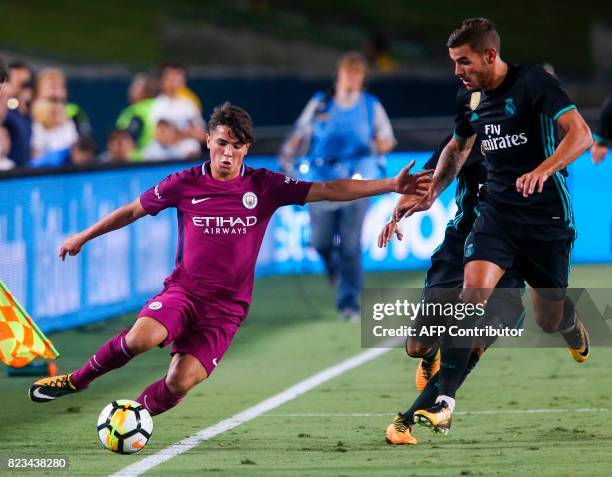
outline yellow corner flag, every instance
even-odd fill
[[[20,368],[25,366],[37,357],[52,359],[58,358],[59,354],[51,342],[40,330],[31,318],[6,287],[0,279],[0,360],[12,367]]]

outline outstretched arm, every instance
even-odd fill
[[[428,176],[432,171],[430,170],[423,171],[413,175],[409,172],[414,164],[413,160],[409,165],[404,168],[398,175],[393,178],[374,180],[364,180],[342,179],[324,182],[313,182],[305,201],[307,202],[313,202],[325,200],[336,201],[348,201],[382,194],[390,192],[396,192],[402,194],[423,194],[428,190],[431,180]]]
[[[67,254],[73,256],[79,253],[83,245],[90,240],[98,236],[123,227],[146,215],[139,198],[115,210],[88,228],[66,239],[60,248],[59,253],[59,257],[64,261]]]
[[[439,158],[429,190],[422,196],[420,200],[412,205],[412,207],[402,210],[403,215],[409,216],[416,212],[428,210],[439,196],[448,186],[458,174],[467,159],[474,144],[476,136],[475,135],[464,140],[460,140],[453,136],[440,154]]]

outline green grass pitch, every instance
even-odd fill
[[[457,412],[450,435],[444,437],[416,428],[417,447],[391,447],[384,442],[384,429],[396,411],[405,409],[415,396],[414,373],[416,362],[398,349],[338,377],[252,421],[224,433],[149,471],[146,475],[292,476],[487,475],[610,475],[612,388],[609,367],[612,357],[611,349],[595,348],[588,363],[575,364],[564,349],[494,349],[485,356],[458,395]],[[113,399],[137,397],[145,386],[164,375],[170,360],[166,350],[154,350],[133,360],[129,365],[96,381],[88,391],[39,406],[28,401],[26,391],[33,378],[9,378],[0,373],[0,475],[60,475],[89,476],[108,475],[187,436],[235,414],[340,361],[360,352],[360,326],[339,321],[333,310],[332,292],[321,277],[283,277],[258,280],[251,314],[211,380],[196,387],[178,407],[156,418],[153,439],[141,453],[131,456],[114,455],[100,448],[94,427],[99,410]],[[134,315],[130,315],[50,336],[62,355],[58,363],[62,371],[73,370],[114,333],[130,324]],[[63,456],[69,459],[68,471],[7,471],[6,457],[26,457]],[[572,272],[572,286],[603,287],[612,282],[612,266],[576,266]],[[419,287],[423,280],[423,272],[374,274],[367,276],[367,286]],[[585,412],[560,412],[564,409],[589,409]],[[540,410],[526,414],[520,410]]]

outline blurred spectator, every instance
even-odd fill
[[[162,119],[157,122],[155,136],[155,141],[148,145],[142,152],[144,159],[152,161],[189,159],[198,157],[201,151],[199,142],[194,139],[190,138],[183,139],[178,129],[174,123],[168,120]]]
[[[0,171],[4,171],[9,170],[15,167],[15,163],[7,157],[6,152],[10,150],[10,137],[8,132],[4,127],[0,127]]]
[[[32,113],[34,120],[32,128],[32,167],[54,167],[66,165],[70,159],[70,148],[79,138],[74,122],[67,117],[63,100],[55,98],[53,99],[38,99],[33,103]]]
[[[601,163],[605,158],[612,144],[612,93],[606,99],[602,107],[596,131],[593,135],[594,143],[591,149],[592,162],[595,164]]]
[[[203,143],[206,139],[205,125],[200,112],[192,100],[187,99],[180,93],[185,91],[186,83],[186,73],[185,68],[177,64],[168,63],[162,66],[160,73],[160,86],[161,94],[156,98],[151,111],[151,116],[152,120],[156,125],[161,119],[173,123],[182,137],[195,139]]]
[[[281,152],[280,162],[283,169],[290,173],[297,172],[306,180],[317,181],[348,178],[359,179],[375,179],[384,175],[384,154],[392,150],[396,142],[389,119],[380,101],[375,97],[364,91],[367,69],[366,59],[361,55],[353,52],[345,55],[339,60],[334,90],[330,92],[317,92],[307,104],[297,122],[294,132],[290,135]],[[363,275],[361,264],[361,245],[362,227],[368,206],[368,199],[347,202],[319,202],[308,205],[311,219],[311,243],[323,260],[330,283],[338,286],[336,303],[338,310],[345,319],[356,321],[359,317]]]
[[[87,137],[82,137],[70,148],[70,163],[75,166],[84,166],[94,164],[96,161],[96,156],[97,148],[95,142],[91,139]]]
[[[101,162],[110,163],[124,163],[129,162],[132,160],[134,148],[135,148],[134,141],[132,137],[127,130],[121,129],[114,129],[108,137],[107,145],[107,149],[100,157]]]
[[[190,89],[187,84],[179,89],[178,96],[182,98],[186,99],[192,102],[196,107],[201,115],[203,112],[203,110],[201,102],[195,92]]]
[[[35,99],[52,99],[50,100],[60,99],[66,102],[68,98],[65,75],[60,69],[54,68],[45,68],[36,76]],[[80,137],[91,137],[91,127],[88,115],[81,107],[74,103],[65,103],[66,116],[73,122]]]
[[[28,167],[31,160],[31,147],[32,127],[31,106],[33,91],[33,73],[27,64],[16,60],[9,65],[9,81],[4,95],[3,93],[2,109],[0,116],[10,138],[10,150],[5,151],[6,155],[14,162],[17,167]]]
[[[155,123],[152,118],[151,111],[158,88],[156,80],[148,75],[143,74],[139,74],[134,77],[128,91],[128,99],[131,104],[121,112],[117,120],[116,125],[117,129],[127,131],[132,138],[133,144],[132,154],[129,160],[138,160],[142,159],[142,149],[154,139],[155,127]]]

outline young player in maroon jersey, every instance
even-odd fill
[[[71,373],[39,380],[29,389],[30,398],[36,402],[46,402],[87,388],[94,379],[125,364],[135,356],[157,346],[172,344],[172,359],[167,375],[148,386],[136,400],[147,408],[153,416],[176,406],[191,388],[208,377],[222,358],[242,321],[246,318],[251,300],[256,260],[269,220],[280,206],[325,200],[347,201],[394,191],[402,194],[423,193],[429,188],[431,169],[411,176],[409,164],[394,178],[367,181],[346,179],[323,182],[305,182],[264,169],[245,167],[243,160],[254,140],[251,118],[244,110],[226,103],[214,110],[209,122],[208,146],[211,161],[170,175],[131,203],[114,211],[87,229],[67,239],[60,249],[60,257],[78,254],[84,244],[95,237],[123,227],[148,214],[153,215],[169,207],[177,208],[179,235],[175,269],[165,281],[163,290],[144,306],[131,329],[125,329],[107,342],[79,369]]]

